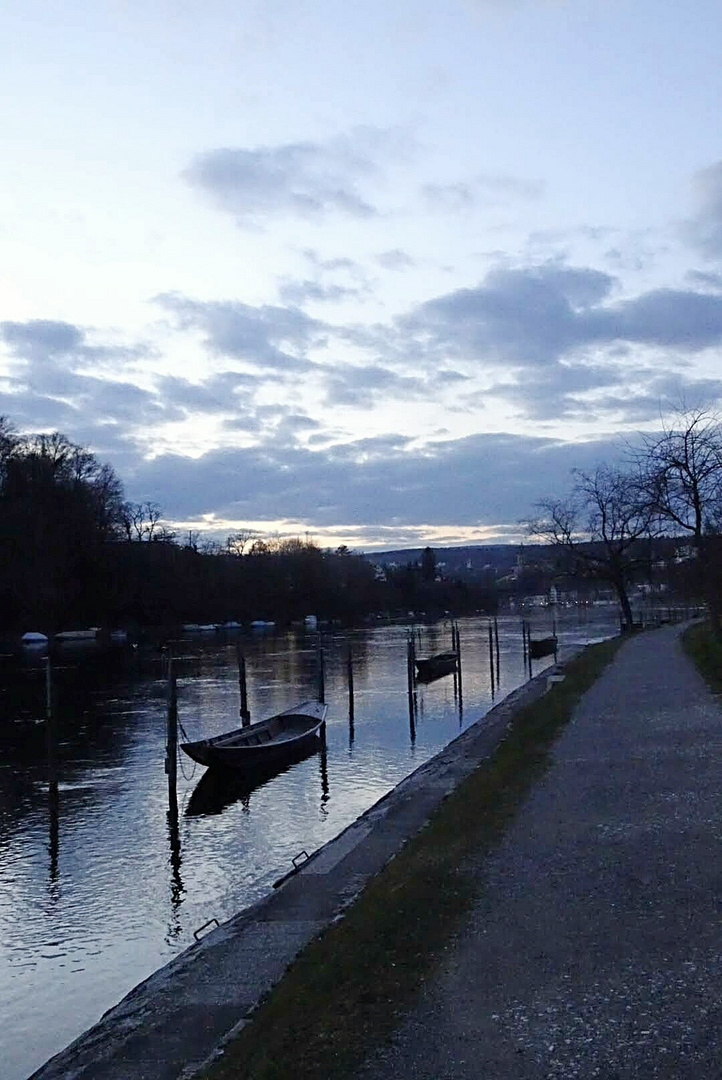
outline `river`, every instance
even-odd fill
[[[177,787],[178,815],[171,813],[164,764],[166,688],[163,656],[121,647],[108,655],[68,650],[55,669],[54,690],[58,734],[57,789],[49,784],[40,657],[23,678],[1,687],[0,699],[0,915],[3,931],[0,946],[0,1050],[4,1080],[21,1080],[93,1023],[132,987],[193,941],[193,932],[213,917],[222,921],[267,893],[301,851],[311,852],[331,838],[529,676],[524,669],[520,618],[499,618],[499,677],[492,697],[487,617],[461,619],[462,687],[452,675],[416,689],[416,709],[410,710],[406,674],[407,626],[391,624],[323,634],[328,715],[326,754],[316,753],[254,789],[211,795],[199,783],[204,770],[181,754]],[[251,718],[256,721],[316,694],[316,635],[295,632],[234,636],[189,636],[174,644],[180,722],[191,740],[238,726],[239,693],[235,641],[240,640],[246,657]],[[557,614],[560,642],[586,641],[618,630],[615,608]],[[450,648],[449,624],[416,627],[418,656]],[[350,718],[346,658],[350,643],[354,662],[354,712]],[[535,637],[550,633],[550,614],[538,611],[531,617]],[[552,660],[534,661],[535,674]]]

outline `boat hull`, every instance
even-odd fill
[[[430,681],[448,674],[455,672],[457,668],[457,657],[455,653],[451,652],[416,660],[417,678],[421,681]]]
[[[252,772],[293,759],[320,746],[323,738],[327,707],[316,702],[306,702],[257,724],[235,730],[214,738],[181,744],[181,749],[196,762],[203,766]]]

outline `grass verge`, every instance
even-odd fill
[[[229,1044],[224,1055],[204,1075],[209,1080],[313,1080],[345,1077],[392,1031],[398,1015],[408,1008],[473,902],[477,886],[470,860],[497,843],[534,782],[549,765],[551,744],[572,713],[575,703],[611,660],[621,641],[617,639],[588,648],[565,668],[566,677],[539,700],[519,710],[511,730],[498,749],[441,804],[429,822],[367,886],[342,920],[330,927],[301,953],[281,980],[254,1013],[252,1022]]]
[[[682,636],[683,647],[713,691],[722,692],[722,641],[714,635],[709,624],[705,623],[695,623],[686,629]]]

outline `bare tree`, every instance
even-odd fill
[[[126,540],[135,542],[152,541],[156,538],[156,532],[166,528],[159,525],[162,515],[162,511],[157,503],[150,501],[141,503],[125,502],[122,507],[120,518],[123,535]]]
[[[665,530],[689,536],[697,553],[700,589],[707,602],[715,631],[720,634],[719,570],[714,560],[722,518],[722,422],[717,414],[709,410],[680,408],[673,416],[671,425],[665,424],[661,436],[648,436],[639,460],[646,475],[647,495],[650,505],[656,512]]]
[[[537,504],[539,514],[526,524],[529,534],[553,545],[568,555],[576,572],[606,582],[616,591],[626,624],[631,626],[633,618],[629,594],[633,574],[648,561],[643,541],[651,536],[657,516],[645,496],[645,489],[638,475],[602,465],[593,474],[574,470],[576,479],[570,495],[563,499],[546,499]]]
[[[228,535],[226,541],[226,550],[228,554],[239,556],[243,556],[257,535],[257,531],[250,529],[243,529]]]

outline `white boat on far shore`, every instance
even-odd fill
[[[58,642],[83,641],[96,641],[100,630],[99,626],[82,630],[72,630],[59,632],[54,635],[54,639]]]

